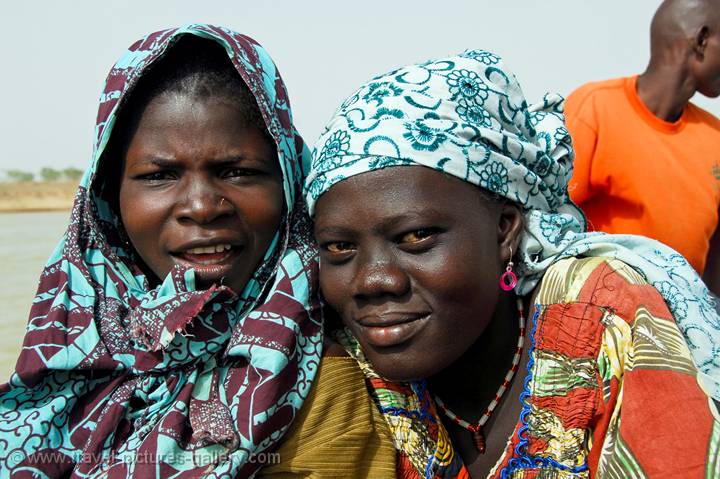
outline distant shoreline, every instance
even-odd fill
[[[72,206],[77,187],[77,182],[69,181],[60,181],[56,182],[0,182],[0,213],[25,213],[36,212],[69,211]]]
[[[0,214],[31,213],[41,213],[71,211],[71,207],[65,208],[66,207],[59,208],[47,207],[25,208],[21,208],[19,207],[14,209],[10,208],[6,209],[4,208],[0,208]]]

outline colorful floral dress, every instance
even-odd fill
[[[488,477],[493,478],[707,478],[720,477],[720,421],[716,406],[699,385],[687,345],[661,295],[634,270],[618,260],[597,257],[561,260],[548,269],[539,287],[531,323],[531,341],[520,418],[507,447]],[[361,365],[376,403],[390,427],[398,454],[398,478],[463,478],[470,477],[459,455],[455,453],[429,393],[422,383],[391,383],[380,378],[363,356],[356,341],[344,331],[337,336]]]

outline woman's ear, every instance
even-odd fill
[[[498,222],[498,241],[500,249],[500,256],[503,262],[509,261],[511,256],[511,251],[516,252],[523,226],[523,213],[517,205],[510,203],[502,204]]]

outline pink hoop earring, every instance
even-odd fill
[[[499,283],[501,289],[505,291],[510,291],[514,289],[518,281],[517,277],[513,271],[514,264],[512,260],[512,248],[510,248],[510,259],[506,267],[505,272],[501,275]]]

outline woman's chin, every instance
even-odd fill
[[[433,376],[441,371],[435,364],[425,364],[421,362],[414,361],[406,356],[393,358],[389,357],[376,358],[373,360],[372,355],[368,354],[367,356],[372,365],[375,372],[385,379],[395,382],[407,382],[424,380]]]
[[[246,281],[239,282],[237,281],[230,281],[225,278],[213,279],[204,279],[196,278],[196,290],[201,291],[217,288],[224,287],[230,290],[233,294],[238,295],[243,291]]]

